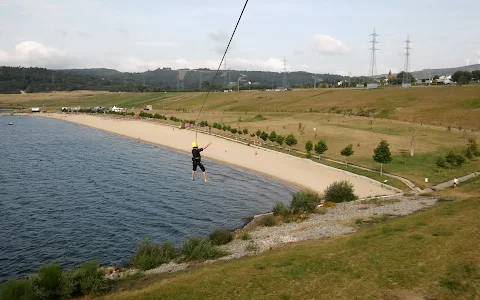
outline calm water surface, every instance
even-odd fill
[[[36,270],[40,266],[58,259],[65,267],[73,267],[87,260],[99,260],[103,265],[127,263],[137,243],[146,236],[156,241],[171,240],[178,246],[190,236],[205,236],[214,228],[232,229],[243,225],[242,217],[268,211],[276,201],[288,202],[293,188],[277,181],[235,168],[204,159],[210,181],[206,184],[201,180],[201,173],[197,174],[198,181],[190,182],[191,160],[188,154],[167,149],[82,126],[56,120],[33,117],[0,116],[0,283],[11,277],[24,276]],[[15,125],[6,126],[10,121]]]

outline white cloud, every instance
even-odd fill
[[[83,37],[88,37],[92,36],[88,33],[79,31],[77,33],[78,36]]]
[[[4,50],[0,50],[0,63],[7,65],[34,66],[54,68],[58,68],[69,67],[72,63],[72,58],[68,57],[66,51],[62,51],[54,48],[48,47],[33,41],[26,41],[17,45],[10,53]]]
[[[331,55],[338,54],[342,54],[350,52],[350,50],[347,46],[343,44],[343,42],[332,37],[328,35],[320,34],[314,34],[312,38],[315,49],[319,51],[322,54]]]

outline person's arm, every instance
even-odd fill
[[[209,144],[208,144],[204,147],[203,148],[204,151],[206,149],[213,143],[209,142]]]

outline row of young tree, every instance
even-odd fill
[[[269,134],[264,131],[257,130],[255,135],[265,141],[270,140],[271,142],[275,142],[281,146],[284,142],[289,146],[293,146],[297,144],[297,139],[292,133],[285,137],[278,135],[274,130]],[[378,146],[374,150],[373,160],[381,164],[380,174],[383,175],[383,165],[392,162],[392,157],[388,142],[386,140],[382,140]],[[313,151],[320,156],[324,154],[328,149],[327,143],[323,138],[315,144],[310,140],[306,142],[305,147],[306,152],[307,150],[307,157],[310,158],[311,156],[311,152]],[[339,152],[341,155],[345,157],[345,165],[348,166],[348,158],[354,154],[354,148],[353,144],[349,144]]]
[[[467,148],[463,151],[463,155],[459,153],[455,153],[455,152],[451,150],[447,153],[445,157],[439,156],[436,161],[437,168],[447,168],[451,169],[451,168],[456,166],[460,167],[466,162],[466,158],[472,160],[476,157],[480,157],[480,151],[474,137],[468,138]]]

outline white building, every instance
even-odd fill
[[[114,112],[125,112],[125,108],[124,108],[113,106],[111,110]]]
[[[32,107],[31,110],[31,112],[40,112],[40,107]]]

